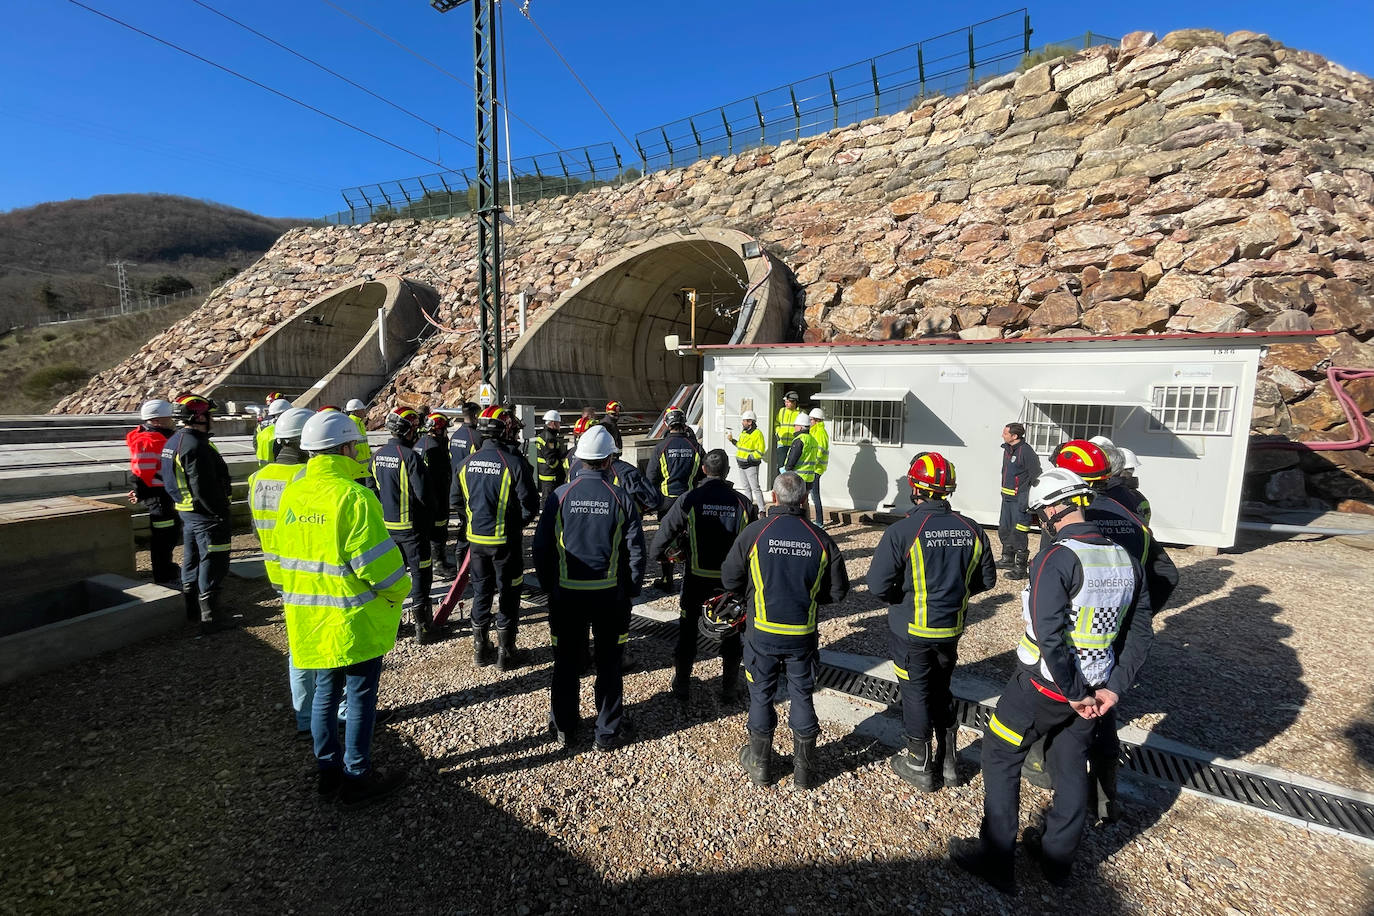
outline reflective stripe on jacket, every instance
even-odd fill
[[[817,446],[816,441],[809,431],[797,435],[793,441],[783,465],[783,471],[793,471],[808,484],[813,483],[817,473]]]
[[[426,480],[424,463],[412,447],[407,446],[395,437],[374,452],[372,463],[372,475],[376,482],[382,506],[385,528],[395,531],[414,531],[429,536],[430,521],[425,489]]]
[[[870,592],[889,604],[889,625],[894,634],[928,640],[957,639],[963,632],[968,599],[995,586],[996,573],[989,541],[982,527],[953,511],[946,500],[930,500],[921,502],[885,531],[874,555],[866,578]]]
[[[816,442],[815,475],[822,476],[828,468],[830,438],[823,421],[814,421],[808,432]]]
[[[466,459],[456,473],[459,484],[458,505],[466,520],[466,540],[472,544],[495,546],[518,542],[524,526],[538,511],[538,495],[530,478],[530,469],[520,456],[509,452],[495,439],[485,441],[480,448]]]
[[[1002,443],[1003,457],[1001,475],[1001,495],[1004,500],[1017,500],[1019,505],[1025,507],[1030,483],[1041,473],[1040,459],[1026,441],[1022,440],[1016,444]]]
[[[144,495],[140,490],[147,488],[163,489],[164,485],[161,478],[162,464],[162,451],[169,436],[169,432],[155,427],[141,426],[126,434],[126,443],[130,452],[130,472],[137,482],[135,486],[140,492],[140,497]]]
[[[368,432],[364,420],[360,417],[350,415],[355,425],[363,438],[356,446],[356,461],[366,467],[370,462],[372,453],[367,437]]]
[[[230,499],[232,484],[227,465],[207,433],[184,426],[169,437],[163,447],[161,477],[177,512],[228,521],[230,516]]]
[[[275,435],[275,422],[270,422],[259,427],[255,434],[255,453],[261,467],[273,461],[276,452]]]
[[[538,434],[536,455],[537,463],[537,477],[540,483],[552,483],[560,486],[566,479],[567,451],[563,446],[560,432],[545,428]]]
[[[721,582],[723,588],[743,594],[752,613],[746,614],[750,639],[762,644],[793,645],[812,642],[817,631],[817,606],[842,601],[850,586],[844,562],[833,539],[801,515],[802,508],[774,506],[767,517],[749,525],[735,541],[722,567]]]
[[[289,484],[281,494],[273,541],[278,556],[289,645],[293,663],[299,668],[322,669],[343,667],[381,656],[395,645],[402,601],[412,587],[400,553],[383,523],[381,506],[376,496],[354,480],[361,466],[341,455],[321,455],[310,458],[303,476]]]
[[[273,463],[255,471],[248,479],[250,511],[253,525],[263,551],[264,565],[270,582],[280,590],[281,584],[280,567],[274,541],[281,495],[289,483],[304,474],[305,464],[293,464]]]
[[[766,445],[762,430],[756,426],[753,430],[741,432],[736,442],[737,449],[736,456],[738,466],[742,468],[757,466],[761,463]]]
[[[693,487],[702,479],[701,462],[704,456],[700,445],[695,439],[684,432],[671,432],[655,449],[648,466],[648,480],[664,497],[679,497]]]
[[[628,493],[608,481],[599,471],[583,467],[576,472],[573,480],[556,489],[536,531],[533,547],[535,566],[542,584],[572,591],[594,591],[616,589],[630,598],[637,594],[645,566],[645,548],[639,510]]]
[[[688,568],[690,574],[703,578],[720,580],[720,568],[736,538],[756,517],[757,512],[752,503],[725,480],[709,478],[676,501],[661,523],[650,550],[651,556],[660,557],[667,552],[670,545],[686,533],[689,541]]]
[[[795,436],[795,422],[800,410],[784,407],[778,409],[775,418],[775,442],[778,447],[786,447],[790,446]]]

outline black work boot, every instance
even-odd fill
[[[1043,847],[1043,835],[1041,829],[1029,827],[1023,832],[1022,845],[1028,857],[1038,865],[1047,882],[1056,887],[1062,888],[1068,886],[1072,879],[1072,864],[1060,862],[1046,856]]]
[[[182,594],[184,602],[186,621],[189,623],[198,623],[200,619],[199,593],[198,588],[183,588]]]
[[[670,690],[674,698],[685,705],[690,699],[690,685],[692,665],[690,663],[685,665],[678,663],[675,668],[675,673],[670,686]]]
[[[1004,549],[1000,557],[995,564],[995,568],[1002,571],[1011,570],[1014,566],[1014,552],[1009,549]]]
[[[980,839],[956,837],[950,840],[948,846],[948,856],[951,862],[963,871],[981,879],[1003,894],[1012,895],[1016,893],[1014,874],[1010,861],[1004,864],[996,863],[987,853]]]
[[[405,771],[390,771],[373,768],[366,775],[359,777],[345,775],[339,790],[338,804],[345,809],[355,809],[364,807],[390,795],[403,786],[407,779]]]
[[[202,594],[198,597],[200,628],[201,635],[206,635],[229,629],[232,625],[220,611],[219,602],[219,595],[216,593]]]
[[[1014,564],[1008,575],[1008,579],[1019,580],[1024,580],[1028,578],[1028,568],[1029,554],[1028,550],[1018,550],[1015,555],[1014,560]]]
[[[955,724],[943,730],[937,731],[934,769],[939,770],[945,787],[953,787],[959,784],[957,768],[957,739],[959,726]]]
[[[1090,804],[1089,809],[1090,815],[1095,811],[1097,823],[1111,824],[1118,818],[1117,781],[1119,762],[1114,756],[1110,758],[1090,760]]]
[[[517,632],[514,627],[497,629],[497,668],[504,672],[514,671],[523,661],[523,654],[517,649]]]
[[[656,587],[664,591],[669,592],[673,591],[674,569],[674,565],[670,562],[661,562],[661,574],[659,578],[655,583]]]
[[[1052,777],[1046,763],[1046,756],[1045,739],[1041,737],[1031,744],[1023,761],[1021,772],[1021,777],[1031,784],[1043,789],[1052,790],[1053,786]]]
[[[749,742],[741,747],[739,754],[740,763],[752,783],[758,786],[767,786],[771,781],[772,734],[757,734],[749,732]]]
[[[739,671],[741,664],[741,657],[723,657],[722,661],[723,667],[722,681],[719,696],[719,700],[722,705],[734,705],[739,699]]]
[[[908,736],[906,747],[891,759],[891,769],[905,781],[919,790],[925,792],[935,792],[935,769],[931,758],[928,740],[916,739]]]
[[[801,737],[794,732],[794,785],[800,789],[810,789],[819,784],[819,776],[816,764],[816,735]]]
[[[473,660],[475,665],[479,667],[489,666],[494,662],[493,653],[494,649],[488,636],[489,631],[487,627],[474,626],[473,633]]]
[[[417,644],[426,645],[433,641],[433,618],[432,607],[430,601],[425,601],[412,608],[412,614],[414,621],[414,636]]]

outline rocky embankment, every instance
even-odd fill
[[[701,224],[741,229],[757,236],[795,274],[800,334],[812,341],[957,335],[966,338],[1181,332],[1334,331],[1307,343],[1276,345],[1266,357],[1257,392],[1254,431],[1305,442],[1349,440],[1353,429],[1324,375],[1328,366],[1374,367],[1374,81],[1259,34],[1185,30],[1162,37],[1133,32],[1117,48],[1099,47],[987,82],[963,96],[922,100],[910,110],[802,140],[650,175],[633,183],[521,207],[507,236],[507,293],[528,292],[537,311],[630,243]],[[452,403],[474,388],[475,252],[469,221],[400,222],[296,230],[194,313],[56,408],[76,412],[131,409],[144,397],[203,386],[261,335],[316,296],[367,273],[401,273],[440,288],[442,326],[378,398],[382,401]],[[1365,450],[1253,452],[1251,495],[1295,506],[1317,500],[1356,509],[1374,499],[1374,458]],[[1374,380],[1345,383],[1362,413],[1374,413]]]

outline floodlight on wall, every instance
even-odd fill
[[[665,350],[669,352],[674,352],[678,350],[680,345],[680,339],[679,335],[673,334],[664,337],[664,342]]]
[[[760,244],[755,240],[745,241],[741,246],[741,250],[742,256],[746,259],[751,259],[760,257],[762,253]]]

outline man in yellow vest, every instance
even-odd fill
[[[809,491],[815,479],[815,471],[818,453],[816,440],[810,433],[811,417],[806,413],[798,412],[794,422],[794,437],[790,448],[782,464],[782,472],[794,472],[806,485]],[[806,517],[806,508],[803,503],[803,516]]]
[[[275,419],[292,406],[290,402],[277,395],[274,400],[269,401],[266,417],[261,423],[255,434],[255,453],[260,468],[272,462],[275,456],[276,444],[276,438],[274,432]]]
[[[830,438],[824,422],[825,417],[822,408],[814,407],[809,414],[812,422],[808,432],[816,442],[816,456],[814,466],[814,478],[810,485],[810,497],[814,510],[814,517],[818,525],[825,528],[825,519],[820,492],[821,477],[828,468]]]
[[[304,425],[300,445],[310,456],[305,473],[282,491],[272,542],[277,555],[290,653],[297,667],[316,670],[316,686],[311,721],[320,796],[337,799],[341,807],[356,808],[390,794],[403,785],[405,774],[373,768],[370,752],[382,658],[395,644],[402,602],[412,586],[399,552],[386,528],[377,496],[356,481],[362,472],[356,460],[359,433],[351,418],[340,411],[316,413]],[[347,723],[341,743],[336,712],[347,694]]]
[[[357,444],[358,456],[358,462],[365,467],[370,467],[371,451],[367,436],[367,430],[365,422],[366,405],[361,399],[353,398],[347,402],[345,409],[364,438]]]
[[[778,409],[775,418],[774,434],[775,438],[775,470],[780,472],[793,442],[795,434],[795,422],[800,413],[798,409],[799,395],[796,390],[788,390],[784,395],[784,406]]]
[[[727,439],[736,446],[736,463],[742,474],[744,481],[744,493],[761,512],[765,507],[759,477],[759,470],[766,447],[763,431],[758,428],[756,413],[750,409],[741,414],[742,432],[737,440],[727,429]]]

